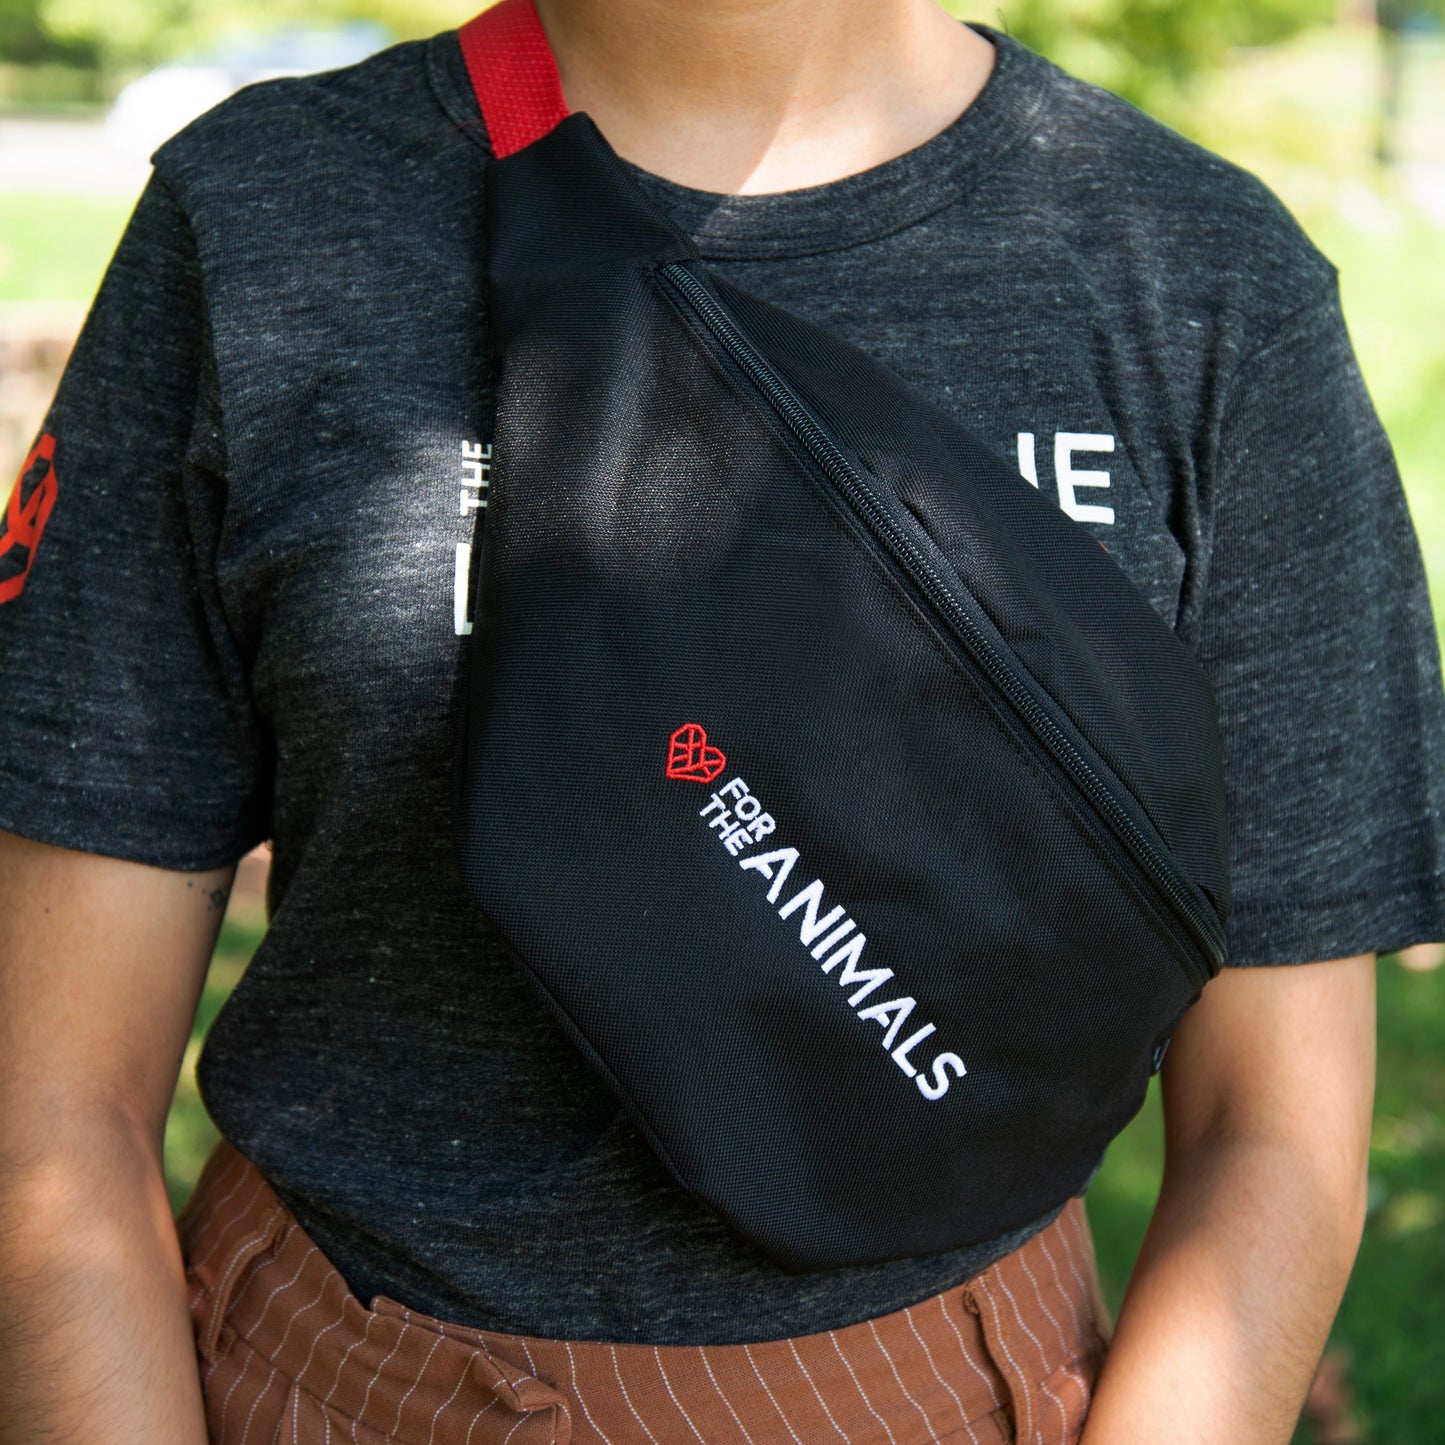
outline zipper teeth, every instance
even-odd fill
[[[967,646],[974,659],[1129,848],[1143,868],[1184,919],[1217,968],[1224,962],[1224,948],[1218,921],[1200,907],[1173,868],[1034,696],[1031,689],[981,630],[916,543],[897,523],[862,477],[788,385],[764,359],[702,282],[680,262],[660,267],[660,275],[677,290],[781,417],[810,456],[910,575]]]

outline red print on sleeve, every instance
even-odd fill
[[[53,459],[56,445],[55,436],[45,434],[22,464],[0,531],[0,560],[16,547],[24,548],[27,553],[23,570],[0,580],[0,605],[15,600],[23,590],[33,563],[38,545],[56,500],[57,478]],[[26,496],[26,478],[39,463],[44,463],[45,470]]]

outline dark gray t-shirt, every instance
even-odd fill
[[[454,34],[324,77],[266,83],[236,96],[163,148],[44,428],[54,438],[54,507],[37,539],[42,460],[23,486],[0,582],[30,567],[23,593],[0,606],[0,827],[55,843],[179,869],[216,865],[274,837],[271,929],[203,1052],[202,1093],[221,1130],[262,1167],[355,1288],[473,1324],[544,1335],[686,1343],[768,1338],[837,1326],[903,1306],[980,1270],[1023,1236],[928,1259],[800,1277],[772,1267],[675,1186],[556,1027],[463,893],[450,845],[450,768],[481,410],[481,180],[487,145]],[[999,57],[987,89],[959,121],[915,151],[841,182],[781,195],[731,199],[643,178],[725,277],[869,350],[984,438],[1098,537],[1203,661],[1218,689],[1227,759],[1235,907],[1229,930],[1235,965],[1300,963],[1445,936],[1445,728],[1435,636],[1418,553],[1394,464],[1353,361],[1330,267],[1259,183],[1008,40],[993,35]]]

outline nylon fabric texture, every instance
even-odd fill
[[[578,114],[490,169],[489,302],[498,405],[459,764],[458,853],[469,890],[675,1177],[785,1268],[820,1269],[938,1253],[1014,1230],[1082,1191],[1109,1141],[1137,1110],[1174,1024],[1222,962],[1228,891],[1222,769],[1213,691],[1198,664],[1098,543],[960,427],[859,350],[707,274],[691,244],[637,186],[590,120]]]
[[[589,1445],[807,1445],[830,1441],[837,1445],[1072,1445],[1079,1437],[1106,1344],[1107,1327],[1082,1200],[1016,1252],[959,1286],[882,1317],[818,1334],[742,1345],[673,1346],[545,1339],[471,1329],[418,1313],[382,1296],[364,1306],[243,1154],[221,1142],[179,1219],[212,1445]]]
[[[532,0],[501,0],[459,30],[458,37],[467,68],[478,97],[485,97],[483,113],[494,154],[504,156],[521,149],[567,116],[556,64]]]

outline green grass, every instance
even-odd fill
[[[84,302],[90,299],[121,234],[134,202],[120,198],[8,193],[0,194],[0,304],[15,302]]]
[[[259,907],[241,912],[233,909],[228,913],[211,963],[167,1123],[165,1141],[168,1186],[173,1207],[178,1210],[190,1192],[206,1158],[220,1136],[200,1100],[194,1069],[206,1033],[243,973],[265,930],[265,919]]]
[[[1352,1354],[1363,1414],[1378,1425],[1377,1439],[1404,1442],[1437,1442],[1445,1431],[1445,1372],[1440,1371],[1438,1353],[1443,1340],[1441,1287],[1445,1279],[1445,1111],[1445,1066],[1440,1047],[1445,1034],[1445,970],[1423,975],[1386,967],[1381,974],[1380,1078],[1372,1146],[1372,1211],[1361,1253],[1336,1332],[1336,1340]]]

